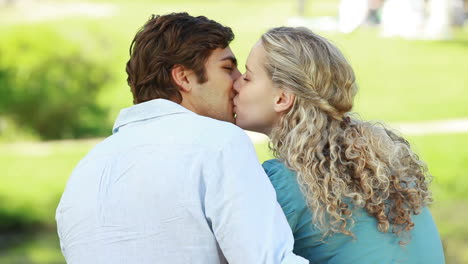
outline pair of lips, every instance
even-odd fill
[[[233,110],[233,114],[234,118],[237,118],[236,107],[234,104]]]
[[[233,108],[236,108],[237,106],[235,101],[236,101],[237,96],[234,96],[232,99]]]
[[[234,118],[237,118],[237,114],[236,111],[237,107],[235,101],[236,97],[235,96],[232,100],[233,106],[233,114]]]

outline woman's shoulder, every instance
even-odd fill
[[[266,173],[270,179],[273,178],[283,178],[286,176],[294,176],[295,174],[293,171],[286,167],[284,163],[277,159],[272,159],[265,161],[262,165]]]
[[[288,168],[287,169],[286,165],[279,160],[275,159],[264,162],[262,165],[272,184],[276,192],[278,201],[282,207],[286,214],[290,213],[294,211],[297,213],[307,208],[304,197],[300,189],[300,185],[297,181],[296,173]]]
[[[287,167],[284,163],[277,159],[273,159],[271,160],[265,161],[262,165],[265,171],[276,190],[285,188],[292,189],[290,188],[299,190],[299,185],[297,181],[296,173]]]
[[[321,235],[320,231],[315,229],[312,224],[312,214],[307,205],[306,199],[301,190],[300,185],[297,180],[296,173],[287,167],[284,163],[276,159],[265,161],[262,165],[272,184],[276,192],[278,201],[284,212],[295,237],[300,237],[304,238],[308,237],[311,239],[303,239],[294,247],[301,248],[307,247],[307,243],[316,243],[315,241],[319,239]]]

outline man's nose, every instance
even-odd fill
[[[241,74],[237,68],[236,68],[233,73],[232,76],[233,80],[236,81],[241,75]]]
[[[236,78],[233,85],[233,89],[236,94],[240,91],[239,90],[241,83],[240,85],[241,81],[241,75],[239,75],[237,79]]]

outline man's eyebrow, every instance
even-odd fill
[[[237,66],[237,59],[233,56],[229,55],[225,57],[220,60],[220,61],[229,60],[236,66]]]

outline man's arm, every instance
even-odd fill
[[[294,240],[292,232],[284,215],[276,200],[275,192],[269,180],[259,162],[252,144],[246,134],[239,129],[234,135],[228,136],[228,140],[207,164],[210,169],[206,185],[205,208],[206,217],[211,223],[213,231],[224,255],[230,264],[240,263],[245,264],[253,263],[257,264],[262,263],[274,264],[278,263],[308,263],[308,261],[293,254],[292,252]]]

